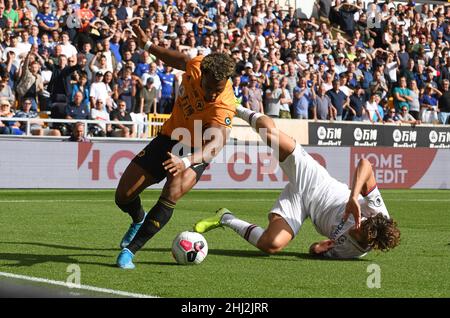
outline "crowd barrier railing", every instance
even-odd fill
[[[170,114],[155,114],[149,113],[147,118],[148,122],[148,128],[149,126],[148,133],[148,137],[151,138],[155,137],[161,130],[162,125],[170,118]]]
[[[89,120],[67,119],[63,119],[41,118],[43,117],[35,118],[28,118],[6,117],[0,117],[0,121],[4,122],[22,122],[27,123],[24,132],[26,136],[31,136],[31,125],[34,123],[43,123],[44,125],[43,129],[49,128],[52,129],[52,125],[48,124],[75,124],[79,122],[84,123],[84,136],[86,137],[89,132],[89,124],[94,124],[105,125],[110,124],[115,125],[119,124],[124,125],[133,125],[136,127],[136,131],[141,132],[136,139],[141,139],[155,136],[158,131],[163,124],[163,122],[154,120],[150,122],[145,116],[143,121],[115,121],[107,120],[109,121],[99,120]],[[0,135],[1,136],[11,136],[9,135]],[[139,138],[140,135],[143,138]]]

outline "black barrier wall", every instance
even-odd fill
[[[450,126],[414,126],[408,125],[402,126],[394,125],[331,123],[310,122],[308,127],[309,133],[309,145],[328,146],[352,146],[375,147],[379,146],[417,148],[415,147],[438,148],[450,148]]]

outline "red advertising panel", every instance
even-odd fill
[[[411,188],[424,176],[431,165],[437,153],[437,149],[418,148],[414,149],[410,148],[399,148],[383,147],[373,148],[351,147],[350,172],[350,180],[352,180],[355,169],[360,159],[366,159],[370,161],[374,169],[377,182],[380,188]]]

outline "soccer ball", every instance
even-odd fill
[[[187,265],[192,265],[199,264],[206,258],[208,251],[208,245],[206,239],[200,234],[196,232],[184,231],[176,236],[173,242],[172,247],[172,254],[174,258],[178,264]]]

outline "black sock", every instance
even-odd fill
[[[176,204],[164,198],[160,197],[158,201],[148,214],[143,224],[132,241],[130,243],[127,248],[134,254],[145,245],[147,241],[151,239],[155,234],[161,230],[170,219],[173,213]]]
[[[131,217],[133,221],[133,223],[138,223],[142,222],[143,218],[144,218],[145,212],[142,206],[141,201],[139,196],[138,196],[130,202],[124,204],[116,201],[116,205],[124,212],[129,214]]]

